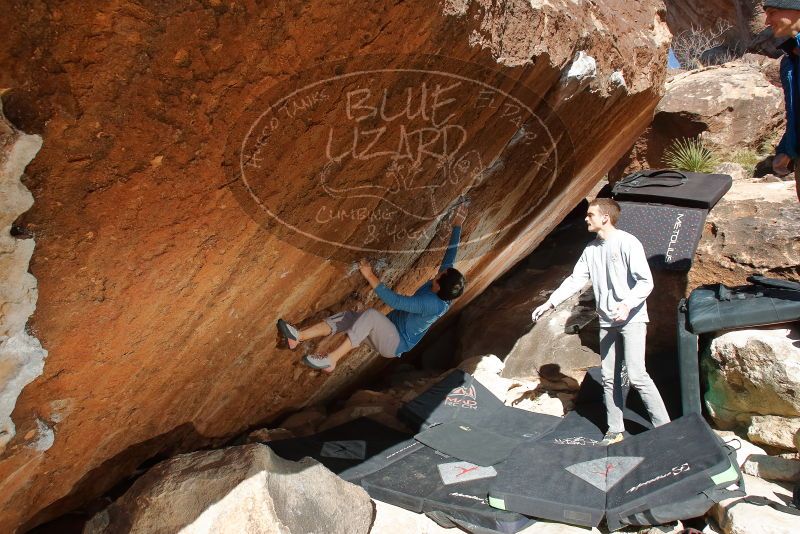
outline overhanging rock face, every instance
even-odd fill
[[[577,3],[569,0],[532,1],[358,2],[262,5],[209,0],[188,6],[118,0],[99,7],[72,0],[51,8],[23,5],[9,9],[0,26],[9,43],[0,54],[0,85],[15,88],[5,97],[7,117],[21,130],[42,135],[45,146],[28,168],[28,182],[36,203],[18,224],[38,237],[30,269],[39,282],[39,301],[31,322],[49,355],[42,376],[22,391],[12,415],[17,431],[0,461],[0,523],[13,529],[41,523],[108,489],[147,457],[209,444],[294,408],[323,399],[356,380],[375,357],[364,350],[351,354],[330,378],[298,366],[299,355],[276,347],[275,319],[315,319],[346,307],[376,305],[351,263],[363,255],[383,266],[383,279],[404,293],[432,275],[447,238],[446,210],[464,193],[472,199],[459,266],[470,280],[464,304],[528,252],[578,203],[648,125],[662,90],[669,37],[661,1]],[[42,423],[53,433],[49,449],[33,446]]]

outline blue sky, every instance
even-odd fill
[[[668,60],[668,67],[671,68],[679,68],[680,64],[675,56],[674,52],[673,52],[672,48],[669,49]]]

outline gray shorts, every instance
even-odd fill
[[[378,352],[383,356],[389,358],[397,357],[397,351],[400,341],[399,333],[396,327],[385,315],[378,311],[370,308],[362,312],[345,311],[334,315],[324,320],[332,330],[332,335],[341,332],[346,333],[353,347],[357,347],[365,340]]]

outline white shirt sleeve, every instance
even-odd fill
[[[585,248],[576,264],[571,275],[563,281],[561,285],[552,293],[548,301],[554,308],[569,298],[584,287],[590,279],[590,273],[587,258],[587,253]]]
[[[628,247],[629,272],[635,281],[635,285],[631,289],[627,298],[625,298],[621,304],[628,306],[629,309],[633,309],[643,303],[652,291],[654,287],[652,274],[642,245],[639,240],[634,238],[629,241]]]

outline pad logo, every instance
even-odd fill
[[[474,386],[471,385],[467,387],[461,386],[453,389],[447,397],[444,404],[452,407],[472,409],[477,409],[478,405],[477,400],[477,393]]]
[[[455,497],[461,497],[467,499],[474,500],[482,503],[486,503],[486,499],[476,496],[464,494],[458,492],[455,492],[448,494]]]
[[[681,230],[682,225],[683,213],[679,213],[674,224],[672,233],[670,237],[668,248],[665,255],[665,260],[668,264],[674,260],[672,255],[676,250],[674,247],[678,241]]]
[[[591,446],[595,446],[599,444],[599,441],[589,438],[582,436],[575,436],[577,437],[565,438],[557,438],[553,439],[553,443],[561,445],[568,445]]]
[[[443,464],[438,465],[439,474],[444,484],[448,485],[486,478],[496,477],[497,473],[493,467],[484,467],[462,461]]]
[[[691,466],[687,463],[683,463],[682,465],[674,467],[666,473],[657,476],[651,479],[641,483],[627,490],[626,494],[634,492],[645,486],[649,485],[660,480],[670,477],[678,476],[691,470]]]
[[[575,475],[604,492],[607,491],[615,485],[625,476],[636,468],[645,459],[642,457],[608,457],[589,461],[576,464],[566,467],[566,470]]]
[[[352,460],[364,460],[366,457],[366,442],[362,440],[350,440],[346,441],[330,441],[323,444],[320,455],[323,457]]]

